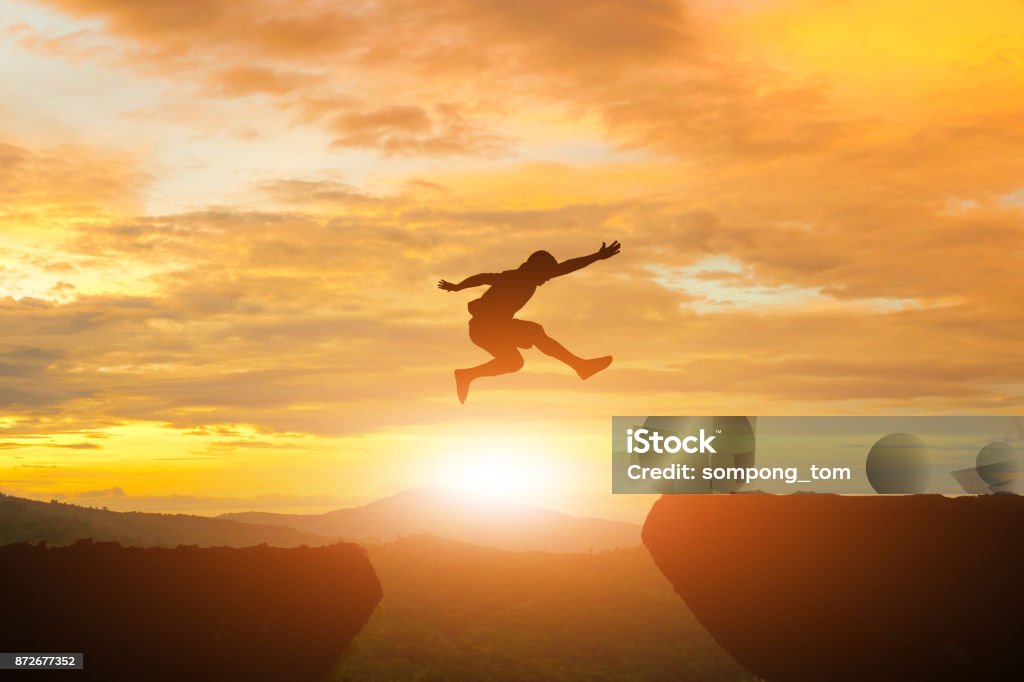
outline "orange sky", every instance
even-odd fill
[[[675,2],[670,0],[359,2],[184,0],[0,0],[0,488],[10,493],[146,510],[311,509],[358,503],[412,486],[452,484],[582,513],[637,519],[651,500],[610,496],[609,416],[616,414],[1021,413],[1024,231],[1024,5],[1014,0],[959,3],[817,0]],[[456,403],[450,370],[486,359],[465,337],[469,292],[442,294],[435,281],[513,267],[538,247],[567,259],[614,239],[624,242],[621,256],[544,287],[523,313],[582,355],[615,354],[613,368],[584,385],[554,361],[530,350],[524,372],[476,384],[467,406]]]

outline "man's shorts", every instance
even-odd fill
[[[543,331],[542,325],[534,322],[512,318],[494,318],[472,317],[469,323],[469,335],[474,344],[496,356],[509,353],[514,348],[529,348],[533,346],[536,339]]]

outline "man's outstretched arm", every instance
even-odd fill
[[[495,283],[497,276],[495,273],[481,273],[469,277],[458,283],[452,283],[442,279],[438,284],[438,288],[447,291],[459,291],[463,289],[486,285],[491,285]]]
[[[618,241],[613,241],[610,245],[606,245],[603,241],[601,248],[596,252],[588,255],[567,260],[559,264],[556,268],[554,276],[560,276],[565,275],[583,268],[599,260],[610,258],[619,253],[621,246]]]

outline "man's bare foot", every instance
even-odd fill
[[[610,365],[613,359],[612,356],[604,356],[596,358],[589,359],[582,362],[576,370],[580,378],[584,380],[605,369]]]
[[[468,375],[468,370],[462,369],[455,369],[454,374],[459,402],[464,405],[467,396],[472,378]]]

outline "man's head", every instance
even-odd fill
[[[539,284],[542,284],[555,275],[555,269],[559,262],[547,251],[541,250],[535,252],[520,266],[519,270],[527,273],[536,278]]]

